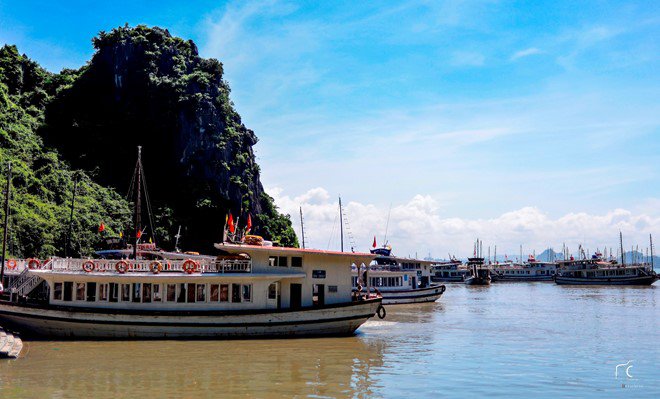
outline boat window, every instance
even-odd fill
[[[119,292],[119,284],[115,283],[109,283],[109,301],[112,302],[118,302]]]
[[[275,283],[271,283],[268,287],[268,299],[277,299],[277,284]]]
[[[103,283],[99,284],[99,300],[102,301],[107,301],[108,299],[108,284],[106,283]]]
[[[62,290],[63,284],[60,282],[56,282],[53,286],[53,299],[56,300],[61,300],[62,298]]]
[[[220,285],[220,301],[223,302],[227,302],[229,299],[229,288],[228,284],[224,284]]]
[[[85,283],[79,282],[76,283],[76,300],[79,301],[84,301],[85,299]]]
[[[302,257],[292,257],[291,260],[291,266],[294,267],[302,267]]]
[[[65,301],[70,301],[72,300],[72,296],[73,284],[72,282],[64,282],[64,286],[63,299]]]
[[[141,302],[141,283],[133,283],[133,302]]]
[[[176,299],[176,284],[167,284],[167,288],[166,299],[168,302],[174,302]]]
[[[278,266],[283,267],[287,267],[288,265],[288,260],[286,256],[279,256],[278,259]]]
[[[179,283],[179,294],[177,298],[177,302],[180,303],[185,303],[186,301],[186,285],[185,283],[181,283],[180,285]]]
[[[276,266],[277,261],[277,257],[273,256],[269,256],[269,266]]]
[[[205,302],[206,300],[205,295],[206,297],[206,284],[197,284],[197,299],[196,297],[197,302]]]
[[[334,285],[329,285],[328,288],[328,292],[333,293],[337,293],[338,291],[338,286]]]
[[[196,290],[196,284],[194,283],[188,283],[187,286],[187,302],[189,303],[193,303],[195,302]]]
[[[210,301],[213,302],[217,302],[219,299],[219,285],[217,284],[210,284]]]
[[[151,301],[151,292],[152,284],[150,283],[144,283],[142,287],[142,301],[146,303],[152,302]]]
[[[241,287],[240,284],[232,284],[232,302],[236,303],[240,303],[241,301],[241,290],[240,292]]]
[[[242,297],[244,302],[251,302],[251,290],[252,286],[250,285],[243,285],[242,288]]]
[[[153,284],[152,289],[153,298],[153,302],[161,302],[162,299],[161,294],[161,285],[159,284]]]
[[[121,296],[122,294],[121,300],[127,302],[131,301],[130,300],[130,284],[122,284],[121,287],[122,287],[122,291]]]
[[[89,282],[88,281],[86,290],[87,292],[87,301],[92,302],[96,301],[96,282]]]

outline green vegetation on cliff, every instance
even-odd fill
[[[112,232],[130,229],[130,205],[118,194],[127,192],[135,161],[137,144],[143,146],[143,162],[156,218],[155,238],[162,247],[171,249],[178,226],[183,226],[183,248],[210,252],[212,243],[220,240],[225,214],[230,211],[243,222],[249,213],[253,216],[254,233],[288,246],[298,245],[289,216],[278,213],[271,197],[264,192],[252,147],[258,141],[254,133],[244,125],[229,98],[230,90],[224,78],[220,61],[200,58],[194,43],[170,35],[165,29],[138,26],[117,28],[108,33],[102,32],[92,41],[97,51],[87,65],[77,70],[64,70],[58,74],[51,74],[20,54],[14,46],[5,46],[0,54],[0,130],[0,161],[12,160],[16,167],[14,205],[12,209],[12,254],[19,256],[31,255],[44,256],[61,254],[68,225],[68,211],[73,183],[73,170],[81,170],[74,230],[76,252],[88,254],[99,237],[95,232],[99,222],[103,220]]]

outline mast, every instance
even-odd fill
[[[342,205],[341,198],[339,195],[339,202],[340,222],[340,228],[341,248],[341,252],[345,251],[344,250],[343,230],[343,218]]]
[[[178,243],[181,236],[180,231],[181,233],[181,224],[178,228],[178,231],[176,235],[175,236],[176,240],[175,241],[175,252],[179,252]]]
[[[7,182],[5,196],[5,203],[4,228],[2,246],[2,251],[0,261],[1,261],[0,274],[0,286],[1,288],[4,278],[5,265],[6,247],[8,238],[9,222],[9,206],[10,192],[12,171],[11,170],[11,162],[8,162],[7,171]]]
[[[625,266],[625,255],[623,247],[622,238],[622,233],[620,230],[620,240],[621,258],[621,265],[624,266]]]
[[[74,185],[72,195],[70,211],[70,216],[69,225],[64,251],[64,256],[68,258],[69,251],[71,244],[71,238],[73,230],[73,221],[75,206],[75,199],[77,190],[78,180],[78,175],[74,173]]]
[[[386,246],[387,244],[387,237],[389,224],[391,213],[392,203],[390,203],[389,211],[388,212],[388,216],[386,224],[386,228],[384,237],[383,242],[383,246]]]
[[[136,192],[135,196],[134,217],[135,236],[135,240],[133,248],[133,259],[137,259],[137,248],[140,236],[141,236],[141,173],[142,166],[141,163],[141,146],[138,146],[138,155],[136,169]]]
[[[304,225],[302,208],[300,205],[300,212],[301,230],[302,244],[302,248],[305,249],[305,242]]]
[[[654,256],[653,247],[652,236],[653,235],[649,234],[650,246],[650,257],[652,269],[653,272],[654,270]]]

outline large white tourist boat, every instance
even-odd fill
[[[222,243],[216,245],[220,253],[216,258],[192,260],[72,259],[55,258],[38,267],[25,269],[9,288],[10,298],[0,302],[0,320],[3,326],[25,334],[67,337],[124,338],[174,338],[185,337],[214,338],[268,336],[349,335],[368,319],[374,316],[381,305],[381,297],[353,294],[351,284],[351,264],[367,264],[375,257],[371,254],[349,253],[290,248]]]
[[[497,262],[490,265],[492,272],[497,278],[492,281],[526,282],[539,281],[553,281],[557,270],[557,262],[537,261],[535,257],[530,255],[526,263],[522,264],[515,264],[511,262],[505,262],[501,263]]]
[[[373,289],[383,297],[383,304],[404,304],[428,302],[433,302],[439,299],[445,290],[446,286],[430,282],[433,262],[424,260],[405,258],[381,254],[376,257],[369,267],[353,267],[353,290],[360,293],[365,286],[369,290]],[[372,253],[379,253],[372,250]]]

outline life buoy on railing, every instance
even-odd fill
[[[115,264],[115,268],[118,273],[122,274],[126,273],[129,269],[130,268],[130,264],[126,261],[125,260],[121,260]]]
[[[185,260],[182,266],[183,271],[189,274],[191,274],[197,270],[198,266],[197,262],[191,259]]]
[[[17,268],[17,261],[14,259],[10,259],[6,261],[6,266],[9,270],[13,270]]]
[[[38,259],[34,258],[30,258],[27,263],[29,269],[37,269],[40,267],[41,263]]]
[[[377,314],[380,319],[384,319],[386,316],[386,311],[382,304],[381,303],[377,309]]]
[[[160,273],[163,269],[163,266],[161,262],[159,261],[155,261],[150,264],[150,271],[155,274],[156,274]]]
[[[89,261],[84,262],[82,266],[82,268],[85,272],[89,273],[95,270],[95,265],[92,261],[88,260]]]

